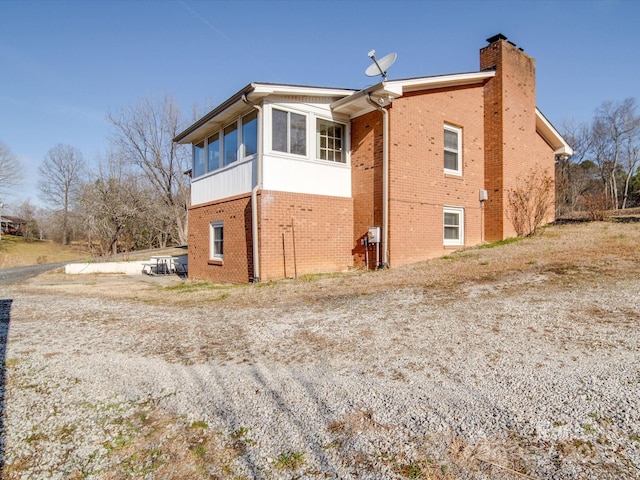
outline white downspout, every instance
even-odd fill
[[[389,268],[389,262],[388,258],[389,254],[388,246],[389,220],[389,176],[388,153],[389,147],[388,138],[389,134],[388,117],[388,113],[387,109],[381,106],[371,98],[370,93],[366,93],[366,100],[383,114],[383,153],[382,202],[382,246],[382,260],[381,267]]]
[[[252,283],[258,283],[260,279],[259,244],[258,226],[259,228],[258,213],[258,206],[257,195],[258,191],[262,189],[263,149],[263,112],[262,107],[251,102],[247,98],[246,94],[243,94],[242,99],[245,103],[255,108],[258,112],[258,129],[257,134],[258,138],[257,147],[257,174],[256,183],[252,189],[251,194],[252,230],[252,245],[253,267],[253,274]]]

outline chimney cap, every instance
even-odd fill
[[[493,43],[494,43],[500,40],[507,40],[507,37],[501,33],[499,33],[485,40],[490,44]]]

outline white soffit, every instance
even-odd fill
[[[538,108],[536,108],[536,130],[543,138],[554,150],[556,155],[560,156],[563,155],[569,156],[573,155],[573,150],[554,127],[546,118]]]

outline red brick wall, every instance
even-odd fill
[[[390,113],[390,231],[389,235],[390,263],[395,266],[414,262],[439,255],[459,247],[443,247],[443,206],[464,207],[464,245],[473,245],[482,242],[479,190],[484,188],[483,90],[481,86],[472,87],[429,90],[409,94],[394,101]],[[444,124],[456,126],[462,128],[462,176],[444,174]]]
[[[351,123],[351,155],[352,191],[354,214],[352,240],[355,266],[363,266],[365,262],[365,247],[361,245],[361,241],[366,234],[370,226],[382,226],[382,159],[383,155],[382,134],[383,125],[382,112],[375,111],[353,119]],[[375,259],[370,258],[369,268],[375,268]],[[375,257],[375,250],[370,246],[369,254]]]
[[[189,213],[188,266],[189,278],[199,280],[207,280],[216,283],[247,283],[253,275],[251,229],[251,201],[250,196],[236,197],[213,203],[191,207]],[[224,258],[223,262],[210,261],[210,222],[224,222]]]
[[[344,198],[272,191],[262,191],[260,197],[260,280],[265,281],[300,275],[323,272],[342,271],[351,267],[353,263],[351,254],[352,244],[353,202],[351,198]]]
[[[499,40],[480,50],[480,69],[496,67],[496,76],[488,82],[485,88],[485,145],[486,149],[485,164],[485,181],[489,197],[486,207],[486,239],[492,241],[514,236],[515,232],[507,217],[507,192],[516,186],[528,173],[531,169],[548,170],[552,174],[555,160],[553,150],[541,140],[535,129],[536,116],[535,111],[535,60],[524,53],[515,46],[503,40]]]

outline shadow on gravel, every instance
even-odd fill
[[[0,299],[0,478],[4,470],[5,446],[5,430],[4,426],[5,412],[5,391],[6,369],[6,350],[8,338],[10,321],[10,312],[13,300],[8,299]]]

